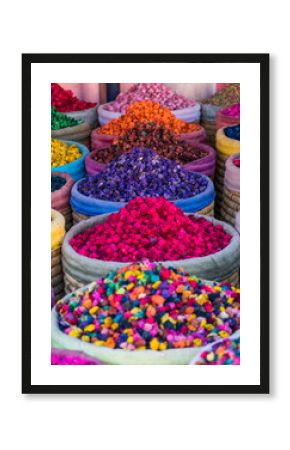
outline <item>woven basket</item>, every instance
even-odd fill
[[[215,146],[216,125],[215,121],[210,121],[204,120],[202,121],[201,122],[201,126],[205,129],[207,137],[207,141],[213,146]]]
[[[64,283],[63,282],[63,277],[61,261],[61,247],[51,251],[51,284],[53,288],[55,295],[55,299],[58,300],[63,294]]]
[[[229,283],[235,285],[233,286],[239,287],[240,285],[240,271],[235,271],[235,272],[226,278],[221,282],[225,283]]]
[[[240,169],[233,164],[233,160],[240,154],[234,154],[226,160],[225,168],[224,183],[221,205],[217,206],[217,209],[220,208],[219,211],[220,217],[227,222],[235,226],[236,213],[240,210]],[[221,175],[217,175],[216,182],[221,180],[217,178]]]
[[[225,203],[230,207],[231,207],[237,211],[239,211],[240,207],[240,192],[238,191],[233,191],[224,186],[223,195]]]
[[[222,204],[220,210],[219,210],[221,219],[235,226],[237,212],[240,210],[240,196],[238,191],[232,191],[230,190],[226,187],[224,187],[223,194]]]
[[[64,272],[64,289],[66,294],[70,293],[84,286],[84,284],[80,282],[75,279],[65,271]]]
[[[211,204],[199,211],[198,210],[198,214],[213,216],[214,214],[214,202],[211,203]]]
[[[65,209],[60,211],[63,216],[64,216],[66,225],[65,226],[66,231],[67,231],[72,227],[73,223],[72,211],[70,207],[69,207]]]
[[[223,205],[224,191],[224,183],[226,167],[226,163],[229,158],[233,155],[239,152],[240,142],[229,138],[225,136],[223,127],[217,131],[216,136],[216,146],[217,152],[216,169],[214,181],[215,186],[216,190],[215,215],[219,220],[225,218],[221,214],[221,210]]]
[[[75,141],[84,145],[88,148],[90,147],[90,136],[91,130],[90,126],[86,123],[84,123],[71,127],[64,128],[59,130],[51,130],[51,137],[57,139],[64,140]]]
[[[223,209],[221,208],[220,212],[220,216],[222,220],[234,226],[235,226],[236,219],[234,215],[232,209],[229,214],[225,209]]]
[[[83,214],[81,214],[74,210],[72,210],[73,225],[74,225],[82,221],[90,218],[92,216],[87,216]]]

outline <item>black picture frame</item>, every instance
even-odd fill
[[[269,255],[269,58],[269,54],[22,54],[22,210],[22,393],[45,394],[69,394],[73,393],[80,394],[259,394],[269,394]],[[112,385],[31,385],[31,378],[31,66],[35,63],[143,63],[260,63],[260,219],[260,262],[261,266],[260,277],[260,385],[157,385],[153,386],[145,385],[134,386]]]

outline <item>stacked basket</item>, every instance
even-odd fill
[[[65,234],[65,219],[63,215],[52,208],[51,213],[51,285],[53,289],[55,297],[55,301],[62,297],[64,288],[62,268],[61,261],[61,247]]]
[[[224,179],[226,163],[227,159],[234,154],[240,153],[240,141],[236,139],[233,139],[225,135],[225,131],[232,127],[227,128],[218,129],[216,134],[216,138],[217,160],[215,177],[216,197],[215,210],[217,218],[220,218],[220,212],[222,205],[223,201],[224,185]]]
[[[221,90],[203,102],[202,106],[201,115],[201,125],[205,128],[207,135],[208,141],[213,145],[215,144],[215,140],[216,130],[220,128],[221,121],[222,120],[226,120],[225,124],[221,126],[232,125],[231,121],[232,119],[222,113],[219,116],[219,111],[224,109],[227,106],[239,104],[240,98],[240,85],[237,83],[230,83]],[[234,118],[234,124],[239,123],[239,119]],[[216,121],[219,120],[219,123]],[[228,124],[228,120],[230,121]]]
[[[218,111],[221,107],[210,104],[202,104],[201,115],[201,124],[205,130],[207,135],[207,139],[208,141],[211,145],[215,145],[216,123],[216,115]]]
[[[223,200],[220,214],[222,219],[231,224],[235,226],[237,213],[240,209],[240,169],[239,164],[240,158],[240,154],[234,154],[226,161],[226,165],[224,181]]]

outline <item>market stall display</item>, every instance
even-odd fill
[[[201,214],[213,214],[215,193],[213,183],[208,177],[185,169],[173,161],[161,157],[149,149],[137,147],[108,164],[106,170],[81,180],[73,187],[71,198],[71,204],[73,211],[73,218],[75,223],[95,215],[108,213],[117,211],[126,205],[131,200],[137,197],[157,197],[162,196],[166,199],[172,201],[184,211],[192,213],[197,212]]]
[[[81,351],[108,364],[188,364],[197,353],[208,344],[233,335],[240,327],[240,294],[238,289],[232,285],[206,282],[186,273],[181,269],[168,268],[158,264],[146,262],[129,265],[112,272],[77,291],[64,297],[52,310],[52,347]]]
[[[81,120],[77,120],[57,111],[53,106],[51,109],[51,137],[56,139],[65,140],[75,141],[80,143],[88,147],[90,146],[90,137],[91,129],[89,125]]]
[[[117,213],[100,215],[83,221],[73,226],[70,231],[66,234],[62,248],[62,259],[66,292],[70,292],[100,276],[103,276],[131,262],[140,261],[146,258],[152,261],[159,261],[168,266],[177,267],[182,267],[190,273],[205,279],[216,281],[229,281],[238,285],[239,257],[239,236],[234,228],[209,216],[187,215],[173,203],[168,201],[161,197],[155,198],[139,198],[131,201]]]
[[[131,129],[142,124],[155,123],[158,125],[163,126],[182,138],[187,137],[194,140],[203,141],[206,139],[206,134],[204,129],[198,124],[194,123],[190,124],[176,118],[172,112],[168,108],[162,107],[159,103],[155,103],[149,100],[133,103],[127,109],[126,114],[110,121],[104,126],[93,131],[91,135],[91,147],[93,151],[106,144],[112,144],[116,137],[123,136]]]
[[[73,93],[71,90],[67,90],[63,89],[60,85],[56,83],[51,83],[51,106],[55,108],[58,111],[64,113],[68,116],[76,120],[81,120],[86,123],[92,128],[96,126],[97,120],[97,107],[96,103],[88,102],[79,100]]]
[[[72,225],[72,213],[70,203],[70,199],[71,191],[74,181],[68,173],[58,172],[51,172],[51,207],[56,210],[62,213],[65,218],[66,226],[66,230],[70,229]]]
[[[53,290],[55,300],[58,300],[62,296],[64,288],[62,267],[61,262],[61,246],[64,238],[65,232],[65,219],[63,215],[59,212],[51,208],[51,283]]]
[[[217,156],[215,177],[216,197],[215,210],[217,217],[220,217],[220,212],[222,205],[223,201],[224,189],[224,181],[225,167],[227,159],[234,154],[240,154],[240,125],[235,125],[235,126],[223,128],[218,130],[216,134],[216,142]]]
[[[161,83],[137,83],[111,101],[100,106],[80,99],[82,94],[88,99],[96,98],[81,87],[78,92],[79,98],[56,83],[51,84],[51,330],[52,340],[51,365],[156,364],[235,365],[240,362],[240,85],[232,82],[200,104],[183,96]],[[213,83],[206,93],[215,92]],[[191,98],[196,90],[191,88]]]
[[[219,110],[228,106],[235,104],[240,103],[240,83],[230,83],[226,87],[209,98],[203,101],[201,107],[201,124],[206,131],[208,141],[213,145],[215,145],[215,139],[217,127],[216,122],[216,116]]]
[[[63,141],[56,139],[51,139],[51,170],[59,172],[67,173],[76,181],[85,176],[85,170],[84,161],[89,152],[87,148],[83,145],[79,143],[72,141]]]
[[[233,155],[227,159],[225,167],[224,183],[222,204],[220,212],[221,219],[230,223],[235,226],[236,220],[236,215],[240,208],[240,153]]]
[[[103,105],[100,105],[98,109],[98,119],[101,126],[107,124],[110,120],[115,119],[126,113],[128,106],[134,103],[147,100],[159,103],[160,105],[170,109],[177,118],[189,123],[198,122],[200,121],[200,105],[197,101],[190,100],[181,95],[177,94],[173,90],[161,83],[136,83],[126,92],[120,93],[114,101]]]

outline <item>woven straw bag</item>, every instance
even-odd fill
[[[80,143],[84,145],[88,148],[90,147],[90,136],[91,130],[90,126],[86,123],[83,123],[72,127],[68,127],[58,130],[51,130],[51,137],[56,139],[74,141]]]
[[[239,154],[235,154],[227,159],[226,164],[226,168],[224,178],[224,182],[223,195],[220,213],[221,218],[226,221],[235,226],[236,216],[237,213],[240,209],[240,168],[235,166],[233,162],[234,158],[236,158]]]

